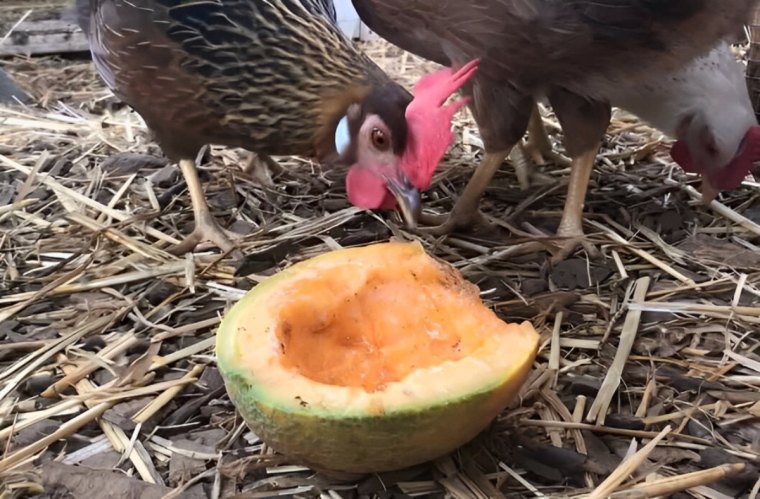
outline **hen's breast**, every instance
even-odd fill
[[[276,2],[248,0],[80,0],[88,3],[89,15],[82,24],[87,29],[94,61],[101,76],[116,95],[135,109],[144,119],[167,154],[175,159],[194,155],[203,144],[212,143],[248,148],[264,154],[313,154],[320,99],[360,76],[360,60],[334,25],[335,13],[330,0],[283,0]]]

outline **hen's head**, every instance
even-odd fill
[[[671,156],[685,171],[701,174],[703,178],[701,190],[705,202],[710,202],[715,199],[720,191],[737,188],[751,170],[755,161],[760,161],[760,127],[756,124],[749,125],[734,121],[721,130],[713,130],[710,126],[694,121],[698,118],[693,118],[683,123],[684,131],[679,134],[680,139],[675,142],[671,150]]]
[[[411,101],[405,91],[394,85],[375,90],[367,96],[361,104],[352,104],[337,126],[335,137],[336,151],[350,166],[346,181],[347,197],[353,205],[366,209],[392,209],[398,206],[407,224],[414,226],[421,209],[419,192],[429,186],[436,168],[453,139],[451,124],[453,116],[467,102],[464,98],[446,106],[445,102],[473,76],[479,61],[472,61],[458,70],[445,69],[422,78],[415,87]]]
[[[675,132],[677,140],[671,150],[671,156],[685,171],[702,174],[702,193],[705,202],[710,202],[723,190],[737,188],[750,171],[754,162],[760,160],[760,130],[748,95],[743,66],[737,62],[732,53],[726,50],[714,51],[703,60],[712,63],[700,72],[691,74],[703,80],[684,87],[693,89],[692,105],[682,110]]]

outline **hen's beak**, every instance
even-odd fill
[[[714,187],[705,174],[702,178],[701,191],[702,197],[702,201],[704,205],[708,205],[714,200],[715,200],[720,192],[720,190]]]
[[[391,178],[387,179],[387,185],[388,189],[395,197],[398,203],[399,209],[408,228],[412,229],[417,227],[417,223],[422,209],[420,194],[418,190],[414,187],[403,174],[398,178]]]

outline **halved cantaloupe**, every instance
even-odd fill
[[[526,378],[537,352],[539,337],[530,323],[506,324],[481,302],[477,287],[465,280],[454,268],[427,255],[420,244],[392,242],[330,252],[299,263],[260,283],[231,308],[217,331],[218,364],[231,399],[252,431],[276,450],[317,469],[352,472],[378,472],[406,467],[440,457],[474,438],[510,402]]]

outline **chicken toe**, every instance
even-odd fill
[[[582,227],[575,229],[559,230],[557,236],[565,238],[557,250],[554,251],[550,261],[553,266],[565,260],[574,253],[579,246],[583,248],[591,259],[595,259],[599,257],[600,253],[596,246],[584,238],[586,237]]]
[[[528,140],[520,143],[512,152],[510,158],[514,165],[520,188],[526,191],[530,186],[530,179],[538,175],[534,170],[536,165],[542,166],[548,163],[553,163],[562,168],[570,167],[572,163],[570,159],[561,154],[554,151],[537,104],[534,104],[528,127]]]
[[[570,167],[572,163],[571,159],[555,151],[549,138],[547,130],[537,105],[534,105],[534,109],[528,127],[528,140],[522,145],[522,149],[535,164],[543,165],[549,162],[554,163],[563,168]]]
[[[200,181],[194,161],[183,159],[178,163],[185,178],[193,207],[195,224],[195,230],[169,251],[174,254],[182,254],[193,250],[202,242],[209,241],[218,247],[226,253],[230,253],[237,258],[241,258],[242,254],[235,247],[233,239],[241,236],[222,229],[214,219],[210,212]]]
[[[204,242],[209,242],[216,246],[226,253],[230,253],[238,259],[243,256],[235,247],[234,240],[242,236],[242,235],[221,228],[208,211],[200,214],[200,218],[196,217],[195,221],[196,226],[192,233],[187,236],[178,244],[171,248],[170,252],[174,254],[179,255],[192,251]]]
[[[243,172],[251,178],[256,183],[262,186],[272,188],[274,185],[273,176],[279,174],[282,170],[278,163],[268,156],[255,153],[251,153],[249,159],[243,168]]]

